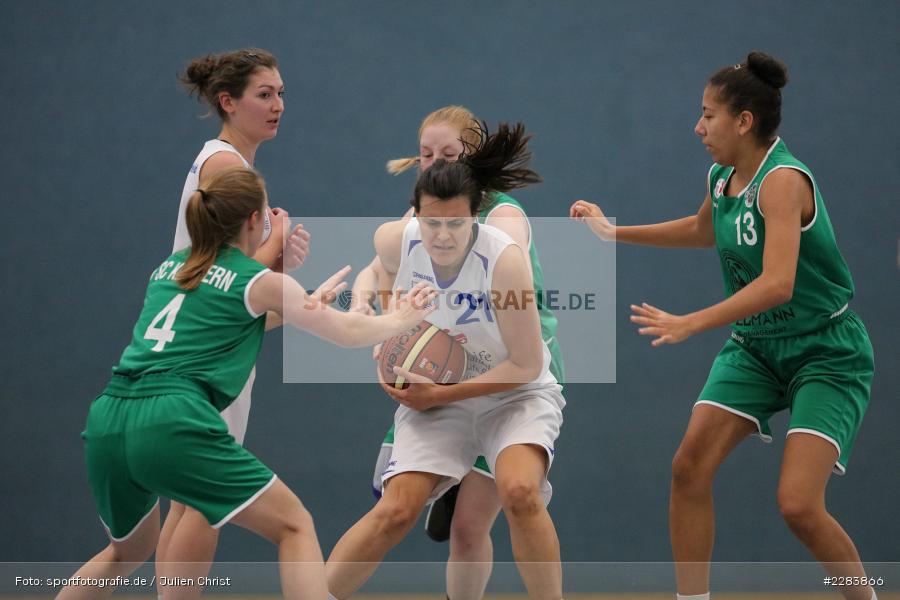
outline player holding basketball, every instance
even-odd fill
[[[159,534],[159,496],[172,498],[198,511],[216,530],[230,520],[278,544],[285,598],[327,598],[322,557],[310,515],[290,490],[263,464],[234,440],[220,414],[242,387],[256,359],[265,329],[283,321],[347,348],[370,345],[414,326],[431,311],[425,307],[437,294],[423,284],[412,287],[395,313],[378,318],[333,310],[308,295],[296,281],[251,259],[262,242],[266,201],[263,180],[251,169],[237,167],[223,170],[192,195],[185,213],[193,245],[167,258],[151,273],[143,308],[131,338],[104,392],[93,401],[83,434],[89,482],[103,524],[112,542],[77,572],[78,577],[103,579],[127,575],[154,552]],[[95,599],[111,595],[113,587],[74,586],[61,590],[58,600]],[[181,576],[193,576],[185,564]]]
[[[237,166],[252,167],[257,150],[263,142],[275,137],[284,108],[283,98],[284,86],[277,68],[277,59],[267,51],[259,49],[246,49],[193,59],[180,78],[191,94],[195,94],[215,111],[221,121],[221,129],[216,139],[208,140],[194,161],[186,178],[179,208],[173,252],[184,249],[191,244],[185,217],[187,206],[195,190],[224,169]],[[173,501],[167,514],[156,555],[157,575],[167,576],[167,563],[212,563],[219,533],[209,526],[202,515]],[[264,215],[264,240],[254,256],[257,261],[276,270],[291,269],[301,264],[308,251],[308,233],[299,225],[290,231],[287,212],[277,208]],[[252,387],[255,376],[255,367],[234,401],[225,408],[222,415],[237,443],[243,444],[248,421]],[[196,586],[195,595],[199,596],[201,586]]]
[[[463,384],[443,386],[399,369],[398,373],[413,383],[406,390],[382,387],[401,404],[395,415],[395,436],[390,468],[384,473],[385,491],[375,507],[338,540],[327,565],[330,593],[344,600],[369,578],[382,557],[407,534],[428,501],[435,499],[469,473],[477,456],[483,455],[495,477],[497,494],[509,523],[514,555],[531,598],[561,599],[561,571],[558,539],[545,504],[551,490],[546,475],[551,463],[565,403],[556,380],[549,370],[550,354],[542,339],[537,303],[520,301],[534,291],[525,253],[508,235],[476,220],[486,193],[509,191],[541,180],[527,165],[530,158],[523,126],[502,125],[492,135],[479,127],[477,141],[455,162],[437,161],[420,175],[414,191],[413,206],[416,218],[384,224],[374,236],[377,255],[388,271],[397,271],[396,288],[404,289],[420,281],[434,282],[442,292],[430,321],[461,341],[468,352],[480,357],[479,375]],[[513,306],[492,298],[520,298]]]
[[[493,476],[484,457],[479,455],[470,474],[431,505],[426,520],[426,529],[430,537],[438,541],[451,540],[446,576],[447,596],[453,600],[475,600],[483,596],[492,568],[493,552],[490,531],[501,509]],[[416,157],[392,160],[387,165],[389,173],[398,174],[417,165],[419,173],[426,170],[437,160],[455,161],[464,151],[463,141],[475,144],[478,139],[474,128],[479,123],[470,110],[460,106],[447,106],[434,111],[423,120],[419,132],[419,153]],[[543,274],[531,233],[531,225],[523,207],[517,200],[504,193],[496,191],[487,195],[478,212],[478,222],[493,226],[508,234],[520,247],[529,249],[525,259],[531,271],[535,292],[539,296],[543,287]],[[378,257],[360,273],[353,284],[353,297],[358,309],[368,312],[366,299],[372,300],[379,296],[373,290],[389,290],[393,285],[397,273],[387,273]],[[550,371],[561,384],[564,380],[563,358],[556,335],[557,319],[547,306],[538,306],[542,338],[549,348],[551,356]],[[382,484],[381,475],[387,469],[394,440],[394,428],[392,425],[384,440],[374,472],[373,484],[376,495],[381,496]]]
[[[584,220],[604,240],[671,247],[716,247],[720,256],[728,299],[688,315],[671,315],[646,303],[632,308],[640,334],[654,336],[653,346],[681,341],[697,333],[730,324],[733,333],[714,362],[673,462],[670,507],[670,533],[676,567],[678,598],[709,599],[709,567],[714,539],[713,480],[718,467],[735,447],[751,433],[770,441],[769,416],[786,408],[792,411],[778,488],[778,507],[791,530],[833,576],[863,577],[865,573],[852,540],[825,508],[825,490],[832,471],[843,474],[869,398],[874,369],[872,348],[862,321],[848,307],[854,288],[850,273],[837,247],[834,233],[816,182],[808,168],[792,156],[775,131],[780,123],[781,89],[787,82],[786,66],[764,53],[752,52],[743,63],[721,69],[712,76],[703,92],[702,115],[694,130],[716,161],[708,173],[706,197],[697,215],[659,224],[627,227],[611,225],[597,206],[580,200],[571,207],[570,216]],[[873,600],[876,594],[870,586],[843,587],[846,599]]]

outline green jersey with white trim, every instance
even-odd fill
[[[538,308],[543,340],[547,343],[551,356],[550,370],[560,384],[564,384],[565,376],[563,360],[561,349],[556,338],[558,325],[558,321],[553,312],[539,299],[543,299],[544,282],[542,269],[531,233],[531,227],[529,221],[529,246],[528,250],[532,271],[534,290],[539,301]],[[479,223],[485,223],[491,212],[502,205],[510,205],[522,211],[523,215],[527,215],[521,204],[510,196],[500,192],[493,192],[488,198],[488,203],[478,214]]]
[[[226,408],[240,392],[246,382],[260,349],[265,329],[265,315],[254,314],[247,299],[251,283],[270,270],[232,246],[222,246],[212,266],[198,287],[190,291],[181,289],[174,277],[186,261],[190,248],[174,253],[151,273],[142,311],[133,331],[132,341],[124,351],[118,365],[113,368],[113,374],[121,386],[122,378],[138,379],[148,375],[167,374],[190,380],[207,390],[212,404],[220,411]]]
[[[734,172],[734,167],[713,164],[708,175],[708,188],[712,204],[712,213],[716,244],[722,267],[726,293],[730,297],[759,276],[762,272],[765,237],[765,216],[759,207],[759,194],[766,176],[778,169],[790,168],[801,172],[810,180],[814,193],[815,211],[811,222],[802,228],[798,261],[792,299],[781,305],[733,323],[732,328],[739,335],[770,338],[794,336],[818,330],[843,313],[854,292],[853,282],[848,268],[837,246],[833,229],[817,185],[809,169],[791,154],[782,140],[777,138],[746,188],[735,196],[725,196],[729,179]]]

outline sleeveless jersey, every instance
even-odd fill
[[[199,177],[203,164],[213,155],[219,152],[228,152],[238,155],[246,168],[253,168],[244,158],[230,143],[218,139],[214,139],[206,142],[203,148],[194,161],[186,178],[180,202],[176,226],[176,231],[173,246],[173,253],[182,250],[191,244],[185,217],[187,204],[190,198],[199,186]],[[264,216],[264,226],[263,241],[267,240],[271,229],[268,212]]]
[[[808,178],[814,191],[815,212],[811,222],[802,228],[797,269],[792,299],[786,303],[731,324],[735,333],[742,336],[771,338],[794,336],[818,330],[843,313],[853,295],[854,287],[849,270],[837,247],[833,229],[817,185],[809,169],[791,155],[783,141],[777,138],[746,188],[733,197],[724,195],[729,179],[734,171],[733,167],[714,164],[709,171],[708,182],[716,244],[723,272],[726,293],[729,297],[761,275],[765,242],[765,217],[759,207],[759,194],[766,177],[777,169],[788,168],[800,171]]]
[[[264,334],[265,314],[254,314],[249,304],[249,291],[252,284],[269,269],[245,255],[238,249],[231,246],[223,246],[199,287],[189,291],[182,289],[175,280],[175,276],[186,260],[190,250],[183,250],[172,255],[151,273],[142,311],[133,331],[132,340],[113,369],[113,381],[108,388],[113,395],[129,395],[122,392],[132,381],[135,388],[141,387],[141,382],[152,381],[146,376],[161,375],[188,380],[206,391],[213,405],[220,411],[227,407],[239,393],[247,380],[259,352]]]
[[[479,223],[485,223],[495,209],[505,205],[512,206],[522,211],[526,218],[529,228],[529,246],[528,250],[531,265],[534,288],[538,302],[538,308],[543,339],[548,346],[551,356],[551,362],[550,369],[556,379],[561,383],[565,380],[563,359],[560,347],[556,338],[558,325],[557,319],[553,312],[542,303],[544,285],[543,274],[536,247],[534,243],[530,223],[527,218],[527,214],[521,204],[510,196],[500,192],[494,192],[488,196],[488,203],[478,214]]]
[[[395,289],[407,289],[424,280],[439,290],[438,308],[425,319],[446,331],[463,345],[469,356],[468,378],[485,372],[507,359],[509,354],[503,342],[492,301],[492,280],[498,257],[507,247],[516,243],[506,234],[493,226],[477,225],[472,229],[476,238],[456,278],[446,282],[439,281],[434,272],[431,259],[423,246],[419,221],[413,216],[404,230],[401,249],[401,260],[395,283]],[[542,344],[543,363],[541,372],[533,382],[520,386],[518,390],[557,384],[549,370],[550,354],[546,344]],[[515,390],[492,395],[502,397]]]

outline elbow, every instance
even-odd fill
[[[520,365],[522,372],[522,385],[533,382],[541,373],[543,365],[543,355],[536,357],[536,360],[529,360],[526,364]]]
[[[357,335],[352,331],[346,331],[332,340],[334,344],[341,348],[350,349],[366,346],[360,338],[361,337]]]
[[[792,299],[794,288],[794,280],[789,281],[779,281],[774,284],[772,290],[772,300],[774,305],[777,306],[787,303]]]
[[[707,248],[714,247],[716,239],[715,234],[710,226],[708,231],[698,228],[697,234],[696,238],[698,242],[697,246],[700,248]]]

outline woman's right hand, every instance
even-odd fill
[[[615,241],[616,236],[615,231],[615,225],[610,223],[598,205],[582,200],[577,200],[570,208],[570,218],[578,220],[587,224],[592,231],[601,239],[605,241]]]
[[[290,227],[291,222],[287,211],[281,208],[269,208],[270,223],[271,229],[269,239],[278,241],[283,249],[291,230]]]
[[[396,304],[396,309],[392,314],[397,318],[404,329],[411,328],[420,323],[425,317],[436,309],[436,299],[439,292],[425,282],[418,282],[409,292],[397,299]]]

